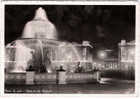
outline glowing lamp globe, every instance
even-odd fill
[[[107,57],[107,53],[104,51],[98,51],[97,56],[98,54],[98,58],[103,59],[105,59]]]

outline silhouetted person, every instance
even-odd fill
[[[60,71],[65,71],[63,68],[63,66],[60,66],[59,72]]]
[[[28,71],[34,71],[34,69],[32,65],[31,64],[27,70]]]

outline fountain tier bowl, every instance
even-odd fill
[[[81,44],[66,42],[59,41],[55,40],[47,39],[33,39],[30,38],[26,39],[19,39],[15,41],[14,41],[6,46],[6,64],[5,68],[6,72],[26,72],[26,70],[31,69],[32,69],[36,72],[42,72],[55,73],[57,69],[59,69],[61,65],[67,72],[76,72],[77,68],[82,68],[82,72],[90,71],[92,68],[92,67],[91,63],[92,59],[90,55],[88,49],[86,54],[83,54],[83,50],[86,48]]]

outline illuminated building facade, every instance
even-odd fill
[[[118,44],[119,48],[119,55],[118,60],[120,64],[120,69],[126,73],[126,76],[128,76],[132,78],[134,77],[135,69],[135,41],[127,42],[124,40],[120,40],[122,41]]]
[[[120,44],[119,42],[119,59],[121,62],[125,62],[134,63],[135,61],[135,41],[127,42],[124,40],[122,40]]]

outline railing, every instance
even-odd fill
[[[102,76],[104,77],[108,76],[106,77],[117,77],[125,79],[134,79],[135,77],[135,64],[134,63],[126,62],[111,61],[106,61],[108,62],[105,62],[104,68],[102,70]]]
[[[94,82],[98,82],[98,80],[100,77],[100,76],[98,72],[93,72],[95,73],[68,73],[64,76],[66,76],[66,82],[67,84],[72,83],[85,83]],[[46,73],[42,74],[34,74],[33,78],[34,82],[34,84],[56,84],[58,79],[57,77],[58,77],[56,73]],[[26,84],[26,75],[27,77],[26,73],[6,73],[5,76],[5,84]]]

